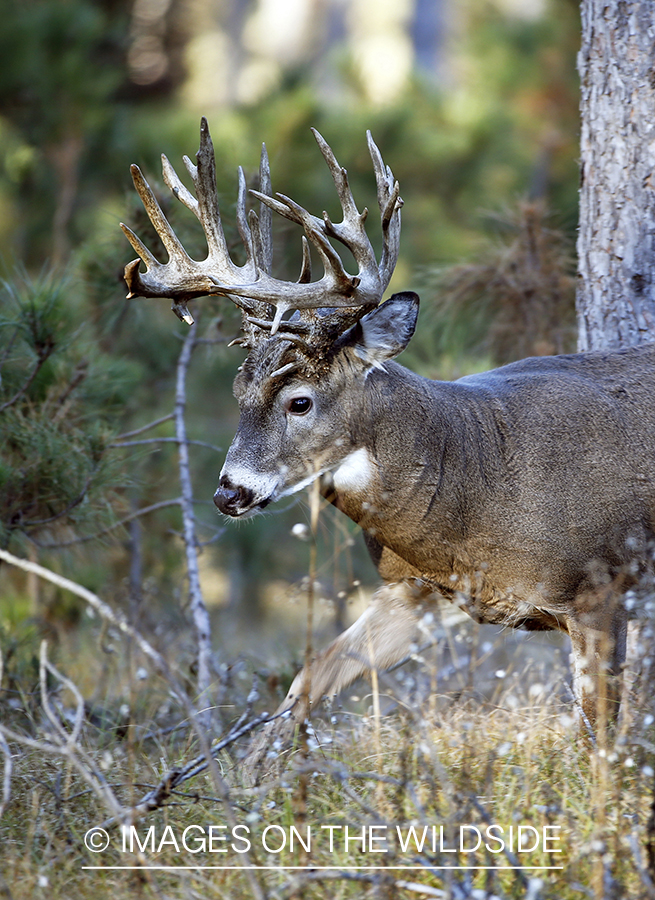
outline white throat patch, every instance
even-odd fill
[[[332,475],[333,484],[337,492],[361,492],[368,488],[373,478],[375,470],[375,464],[366,448],[361,448],[347,455]]]

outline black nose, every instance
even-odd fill
[[[243,486],[233,485],[226,476],[222,476],[220,480],[219,485],[214,495],[214,503],[221,512],[227,515],[235,516],[252,504],[254,497],[254,492],[250,489]]]

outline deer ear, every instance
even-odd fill
[[[419,305],[419,298],[414,292],[402,292],[394,295],[360,320],[353,330],[352,341],[356,354],[370,366],[375,366],[395,357],[405,349],[415,330]]]

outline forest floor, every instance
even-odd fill
[[[4,727],[23,741],[6,740],[4,761],[11,760],[11,788],[0,824],[0,895],[14,900],[160,898],[338,897],[563,900],[570,898],[638,898],[655,896],[648,872],[649,818],[653,795],[655,749],[650,697],[635,699],[616,732],[581,739],[568,692],[567,646],[562,640],[481,627],[447,614],[435,629],[436,647],[417,649],[408,665],[380,678],[376,689],[361,681],[341,701],[322,711],[280,769],[278,748],[271,746],[272,773],[255,789],[243,786],[239,767],[249,736],[233,737],[209,759],[207,739],[225,737],[244,711],[252,721],[262,706],[275,707],[293,674],[284,643],[261,642],[256,660],[226,655],[215,690],[217,708],[207,729],[195,729],[167,680],[156,674],[128,638],[89,622],[45,646],[25,629],[5,658]],[[182,631],[159,623],[151,637],[179,675],[191,657]],[[223,628],[217,611],[217,631],[237,647],[236,635]],[[191,668],[185,685],[193,702]]]

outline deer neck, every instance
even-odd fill
[[[429,565],[441,571],[452,570],[454,547],[462,565],[475,564],[467,550],[469,534],[475,531],[476,511],[484,506],[499,479],[502,455],[487,452],[499,439],[496,416],[488,400],[477,391],[454,383],[432,381],[418,376],[395,363],[387,363],[384,370],[372,372],[367,379],[352,429],[352,449],[324,485],[323,494],[378,542],[422,571]]]

